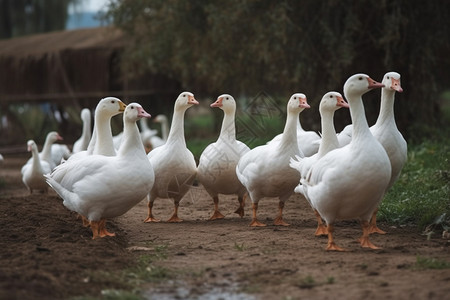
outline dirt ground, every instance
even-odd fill
[[[175,224],[165,222],[148,224],[142,222],[146,215],[146,200],[140,203],[124,215],[109,222],[107,228],[117,236],[92,240],[90,230],[82,226],[75,214],[67,210],[52,190],[48,195],[36,194],[30,195],[21,181],[20,168],[29,156],[5,155],[5,161],[0,167],[0,181],[4,182],[0,189],[0,299],[67,299],[77,296],[107,297],[107,290],[131,289],[134,275],[140,268],[153,275],[144,280],[137,278],[140,294],[147,299],[409,299],[450,299],[450,269],[417,268],[417,257],[450,261],[450,243],[436,234],[430,240],[414,227],[394,227],[381,223],[380,227],[388,232],[387,236],[375,235],[370,240],[382,250],[363,250],[355,240],[362,234],[357,222],[339,222],[335,231],[337,244],[349,250],[343,253],[325,252],[326,237],[315,237],[315,218],[307,203],[294,194],[285,205],[285,220],[292,226],[278,227],[271,225],[278,208],[276,199],[262,199],[259,208],[259,219],[269,225],[264,228],[250,228],[251,204],[246,203],[246,215],[242,219],[232,212],[237,208],[237,196],[221,196],[220,207],[226,219],[208,222],[213,208],[212,201],[202,187],[194,186],[181,202],[179,213],[184,222]],[[166,220],[170,217],[173,207],[171,200],[161,199],[155,201],[154,216]]]

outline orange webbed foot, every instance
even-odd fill
[[[382,234],[386,234],[386,231],[381,230],[377,225],[374,225],[370,226],[369,230],[369,234],[375,233]]]
[[[226,217],[218,211],[215,211],[212,216],[211,216],[209,220],[213,220],[222,219]]]
[[[179,218],[175,213],[168,221],[167,219],[167,222],[172,223],[178,223],[183,221],[183,220]]]
[[[249,226],[252,227],[264,227],[267,225],[265,224],[260,222],[256,219],[253,219]]]
[[[368,237],[362,237],[358,239],[358,240],[363,248],[370,248],[375,250],[377,249],[381,249],[381,248],[376,246],[372,243],[369,241]]]
[[[323,224],[319,224],[316,230],[315,235],[315,236],[319,236],[328,235],[327,227]]]
[[[275,218],[274,223],[274,225],[279,226],[290,226],[290,224],[286,223],[282,218],[280,215],[279,217]]]
[[[159,219],[154,218],[151,214],[151,216],[149,216],[143,221],[146,223],[156,223],[162,221]]]
[[[333,242],[332,243],[328,243],[327,247],[326,248],[327,251],[338,251],[343,252],[347,251],[347,250],[338,246]]]

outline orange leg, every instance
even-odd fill
[[[152,213],[153,202],[149,201],[148,202],[148,215],[146,219],[143,221],[147,223],[156,222],[160,222],[160,220],[155,218],[154,217]]]
[[[82,225],[85,227],[89,227],[90,225],[90,223],[88,219],[80,214],[78,214],[77,217],[77,219],[81,218],[82,220]]]
[[[166,222],[174,223],[181,222],[184,221],[178,217],[178,212],[179,202],[175,202],[174,207],[174,212],[170,219]]]
[[[333,233],[334,229],[334,226],[330,224],[329,223],[327,228],[328,236],[328,243],[326,249],[328,251],[346,251],[346,250],[338,246],[334,243]]]
[[[318,211],[316,210],[314,210],[317,219],[318,225],[315,234],[315,236],[328,235],[327,228],[323,223],[322,219]]]
[[[223,219],[225,216],[222,214],[220,212],[218,208],[219,199],[218,196],[216,196],[213,198],[214,204],[214,212],[212,216],[211,216],[209,220]]]
[[[253,203],[252,206],[253,214],[252,221],[249,226],[254,227],[261,227],[266,226],[266,225],[262,223],[257,220],[257,211],[258,205],[257,203]]]
[[[245,214],[244,208],[245,206],[245,201],[246,195],[242,196],[244,197],[239,197],[238,195],[239,206],[235,212],[235,213],[240,214],[238,215],[242,218]]]
[[[100,237],[111,236],[115,236],[115,233],[110,233],[112,232],[107,231],[106,226],[106,219],[101,219],[99,223],[98,232]]]
[[[368,221],[361,221],[362,231],[363,229],[363,234],[358,240],[360,243],[362,247],[374,249],[382,249],[372,244],[369,240],[369,236],[370,226]]]
[[[284,207],[284,203],[283,201],[279,201],[279,211],[278,215],[275,219],[274,221],[274,225],[281,226],[289,226],[289,224],[285,222],[284,221],[282,217],[282,212]]]
[[[376,216],[378,211],[378,207],[374,212],[371,219],[370,223],[369,234],[374,233],[382,234],[386,234],[387,233],[379,228],[378,227],[376,223]]]
[[[99,223],[101,222],[97,221],[91,221],[90,224],[91,229],[92,233],[93,234],[92,239],[95,239],[99,237],[100,236],[99,233]]]

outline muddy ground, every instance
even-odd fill
[[[111,297],[111,290],[132,290],[147,299],[414,299],[450,299],[450,269],[422,268],[417,263],[418,259],[433,259],[450,262],[450,243],[436,234],[429,239],[417,228],[412,226],[396,227],[381,223],[380,227],[388,232],[387,236],[375,235],[370,239],[382,250],[363,250],[355,240],[362,234],[357,222],[339,222],[335,228],[336,242],[350,251],[342,253],[325,252],[326,237],[315,237],[315,218],[307,203],[294,194],[285,206],[285,220],[292,226],[278,227],[271,225],[278,208],[277,199],[262,199],[259,208],[259,218],[269,226],[262,228],[250,228],[251,204],[246,203],[246,215],[242,219],[232,212],[237,208],[237,196],[221,196],[220,207],[226,219],[208,222],[213,208],[212,201],[202,187],[194,186],[181,203],[179,215],[185,222],[174,224],[165,222],[148,224],[142,222],[146,215],[146,200],[142,202],[124,215],[109,222],[107,226],[117,236],[92,240],[90,230],[82,226],[75,214],[67,210],[52,190],[48,195],[36,194],[30,195],[21,181],[20,168],[28,157],[24,155],[5,155],[5,161],[0,167],[0,299],[68,299],[78,296]],[[172,201],[160,199],[155,202],[154,215],[166,221],[173,211]]]

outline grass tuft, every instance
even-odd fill
[[[415,269],[450,269],[450,262],[444,260],[440,260],[435,258],[431,258],[427,257],[417,256],[417,258],[416,262],[414,266]]]
[[[431,224],[436,224],[443,228],[450,226],[450,204],[449,200],[450,186],[450,159],[449,155],[450,151],[450,143],[446,140],[439,142],[425,142],[417,146],[412,146],[408,153],[408,160],[403,169],[402,173],[397,181],[384,198],[380,207],[379,214],[379,219],[386,221],[392,224],[404,225],[405,224],[416,224],[422,229]]]

